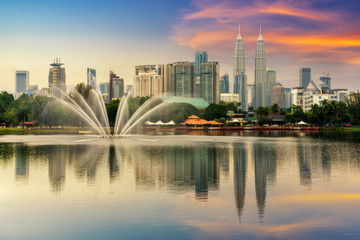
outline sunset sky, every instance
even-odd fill
[[[252,0],[230,0],[226,1],[212,0],[183,0],[179,1],[159,0],[146,1],[94,0],[83,1],[77,0],[47,1],[35,0],[0,0],[0,90],[15,91],[15,70],[28,70],[30,74],[30,84],[37,84],[41,87],[47,87],[49,65],[55,57],[60,57],[65,64],[67,83],[71,85],[86,81],[86,67],[96,68],[99,83],[108,81],[108,73],[110,68],[128,84],[133,84],[134,66],[144,64],[163,64],[179,61],[194,61],[194,51],[199,50],[208,50],[209,60],[220,62],[221,75],[227,73],[232,77],[233,59],[235,43],[238,32],[238,23],[241,23],[241,33],[244,42],[246,58],[246,69],[249,83],[254,81],[254,63],[256,42],[258,37],[260,23],[267,56],[267,65],[273,67],[277,72],[277,80],[287,87],[294,87],[298,85],[299,67],[312,67],[312,80],[318,80],[323,73],[331,75],[333,88],[347,88],[352,91],[360,89],[360,1],[354,0]]]

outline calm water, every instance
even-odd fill
[[[0,239],[205,239],[360,239],[360,135],[355,133],[309,134],[276,134],[248,134],[244,136],[137,136],[115,141],[100,140],[90,136],[0,136]]]

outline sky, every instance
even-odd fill
[[[221,75],[228,73],[232,80],[233,57],[239,22],[245,49],[246,69],[249,84],[254,81],[254,62],[256,45],[261,25],[268,65],[277,70],[277,80],[285,87],[297,87],[299,80],[299,67],[312,67],[312,80],[318,80],[320,76],[329,74],[332,79],[332,88],[347,88],[351,91],[360,90],[360,0],[226,0],[183,0],[179,1],[159,0],[143,1],[101,0],[64,0],[60,1],[24,0],[0,0],[0,90],[15,91],[15,70],[29,70],[30,83],[47,88],[49,65],[57,56],[65,64],[67,84],[72,85],[81,82],[86,82],[86,71],[88,67],[97,69],[97,82],[108,82],[110,69],[125,80],[125,84],[133,84],[134,69],[136,65],[149,64],[164,64],[179,61],[194,61],[196,50],[204,50],[208,52],[209,60],[219,62]]]

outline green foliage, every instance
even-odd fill
[[[241,107],[240,109],[241,103],[235,101],[227,102],[221,101],[220,100],[219,105],[221,105],[225,107],[227,111],[233,111],[235,113],[241,113]]]
[[[220,104],[210,104],[205,110],[204,112],[203,112],[201,117],[206,120],[212,120],[217,119],[224,118],[228,119],[227,112],[228,111],[226,107],[224,105]]]
[[[301,106],[293,105],[291,107],[291,112],[286,114],[285,117],[285,121],[287,121],[293,123],[299,122],[302,121],[306,121],[306,115],[303,110]]]
[[[200,113],[198,109],[192,105],[187,103],[171,103],[166,105],[161,111],[161,112],[154,113],[151,117],[151,121],[156,121],[160,120],[164,122],[168,122],[172,120],[177,124],[185,121],[188,117],[192,115],[196,115],[199,116],[199,112]]]
[[[86,85],[83,81],[82,83],[78,83],[75,87],[75,89],[71,92],[69,94],[70,97],[74,99],[76,99],[76,96],[75,98],[74,94],[76,91],[82,96],[83,96],[83,97],[87,102],[88,97],[90,93],[90,90],[93,88],[89,85]]]
[[[348,107],[348,109],[353,121],[359,123],[360,121],[360,92],[358,91],[357,93],[353,92],[347,95],[345,101]]]
[[[268,107],[259,106],[256,110],[256,114],[259,116],[261,121],[265,121],[270,112],[270,108]]]
[[[275,114],[280,112],[280,108],[277,103],[275,103],[271,105],[270,108],[270,112]]]

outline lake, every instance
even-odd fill
[[[228,134],[224,136],[194,135],[133,135],[128,138],[113,140],[98,139],[93,136],[65,135],[30,135],[20,136],[4,135],[0,137],[0,239],[187,239],[360,239],[360,135],[356,133],[335,133],[264,133]]]

